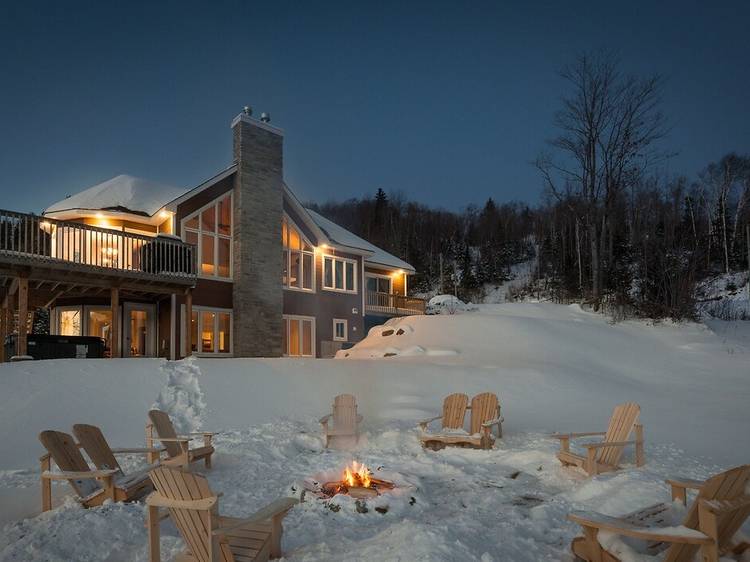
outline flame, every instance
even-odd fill
[[[371,482],[370,471],[366,465],[358,463],[356,461],[352,461],[350,469],[349,465],[345,468],[342,480],[349,487],[362,487],[367,488],[371,487]]]

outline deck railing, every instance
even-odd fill
[[[130,272],[147,276],[186,281],[195,280],[197,271],[195,247],[180,240],[160,236],[155,237],[93,226],[71,221],[62,221],[35,215],[0,210],[0,262],[6,256],[27,261],[31,264],[44,262],[48,264],[86,266],[105,272]]]
[[[426,303],[424,299],[389,293],[370,291],[366,291],[366,312],[371,312],[397,316],[424,314]]]

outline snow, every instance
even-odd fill
[[[186,189],[159,183],[150,180],[122,174],[84,190],[51,205],[43,213],[48,214],[75,209],[94,210],[125,210],[134,213],[152,216],[168,203],[184,194]]]
[[[354,459],[405,484],[403,494],[384,495],[360,514],[353,499],[337,497],[327,501],[309,498],[286,516],[283,546],[286,560],[453,560],[512,561],[570,560],[569,542],[580,531],[565,515],[578,509],[617,516],[670,498],[666,476],[701,478],[749,460],[750,440],[748,345],[740,339],[728,342],[715,328],[700,324],[650,324],[627,321],[612,325],[604,318],[569,305],[514,303],[482,306],[471,314],[396,318],[387,329],[374,330],[352,350],[393,348],[455,351],[449,355],[422,354],[362,359],[195,359],[173,363],[155,359],[63,360],[0,365],[0,424],[5,453],[0,459],[0,562],[15,560],[145,562],[147,553],[143,505],[113,504],[85,511],[70,499],[67,483],[53,485],[57,508],[39,516],[38,432],[49,427],[68,431],[74,422],[98,424],[113,447],[143,446],[147,410],[154,404],[164,408],[184,427],[216,431],[214,468],[206,473],[215,492],[224,492],[220,510],[228,515],[245,516],[279,496],[299,494],[301,482],[337,472]],[[630,400],[641,403],[646,442],[646,467],[635,469],[628,451],[624,470],[586,479],[581,471],[562,468],[555,457],[558,444],[549,433],[604,429],[614,404]],[[504,435],[492,452],[463,449],[422,450],[415,422],[439,413],[443,396],[458,391],[471,395],[488,390],[500,395]],[[329,411],[334,394],[355,393],[364,419],[360,443],[351,451],[324,450],[318,418]],[[162,549],[165,561],[182,547],[174,527],[162,525]],[[121,464],[126,475],[145,465],[143,459],[127,454]],[[650,560],[634,550],[630,560]],[[373,508],[386,504],[385,515]]]
[[[335,243],[352,248],[364,250],[372,254],[366,258],[366,262],[373,264],[382,265],[398,269],[402,269],[407,272],[413,273],[415,270],[410,264],[361,238],[310,209],[305,209],[310,215],[319,228],[322,229],[328,238]]]

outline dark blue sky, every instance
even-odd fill
[[[123,172],[190,188],[231,162],[230,121],[246,103],[271,114],[274,124],[285,129],[285,178],[302,199],[321,201],[371,194],[378,186],[433,205],[458,208],[487,199],[537,201],[542,182],[529,163],[554,133],[552,118],[562,92],[557,70],[582,50],[606,47],[619,52],[626,71],[665,75],[664,108],[673,126],[665,145],[680,154],[669,162],[668,171],[692,176],[707,163],[731,150],[750,152],[750,40],[747,33],[750,2],[555,2],[541,3],[491,2],[332,4],[293,2],[157,2],[44,3],[31,1],[0,6],[0,208],[35,212],[58,199]]]

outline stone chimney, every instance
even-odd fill
[[[235,357],[274,357],[282,355],[283,303],[282,274],[282,250],[281,231],[283,207],[283,131],[263,121],[252,118],[250,108],[246,109],[232,121],[234,162],[238,165],[234,186],[233,297],[234,312],[233,331],[233,353]]]

